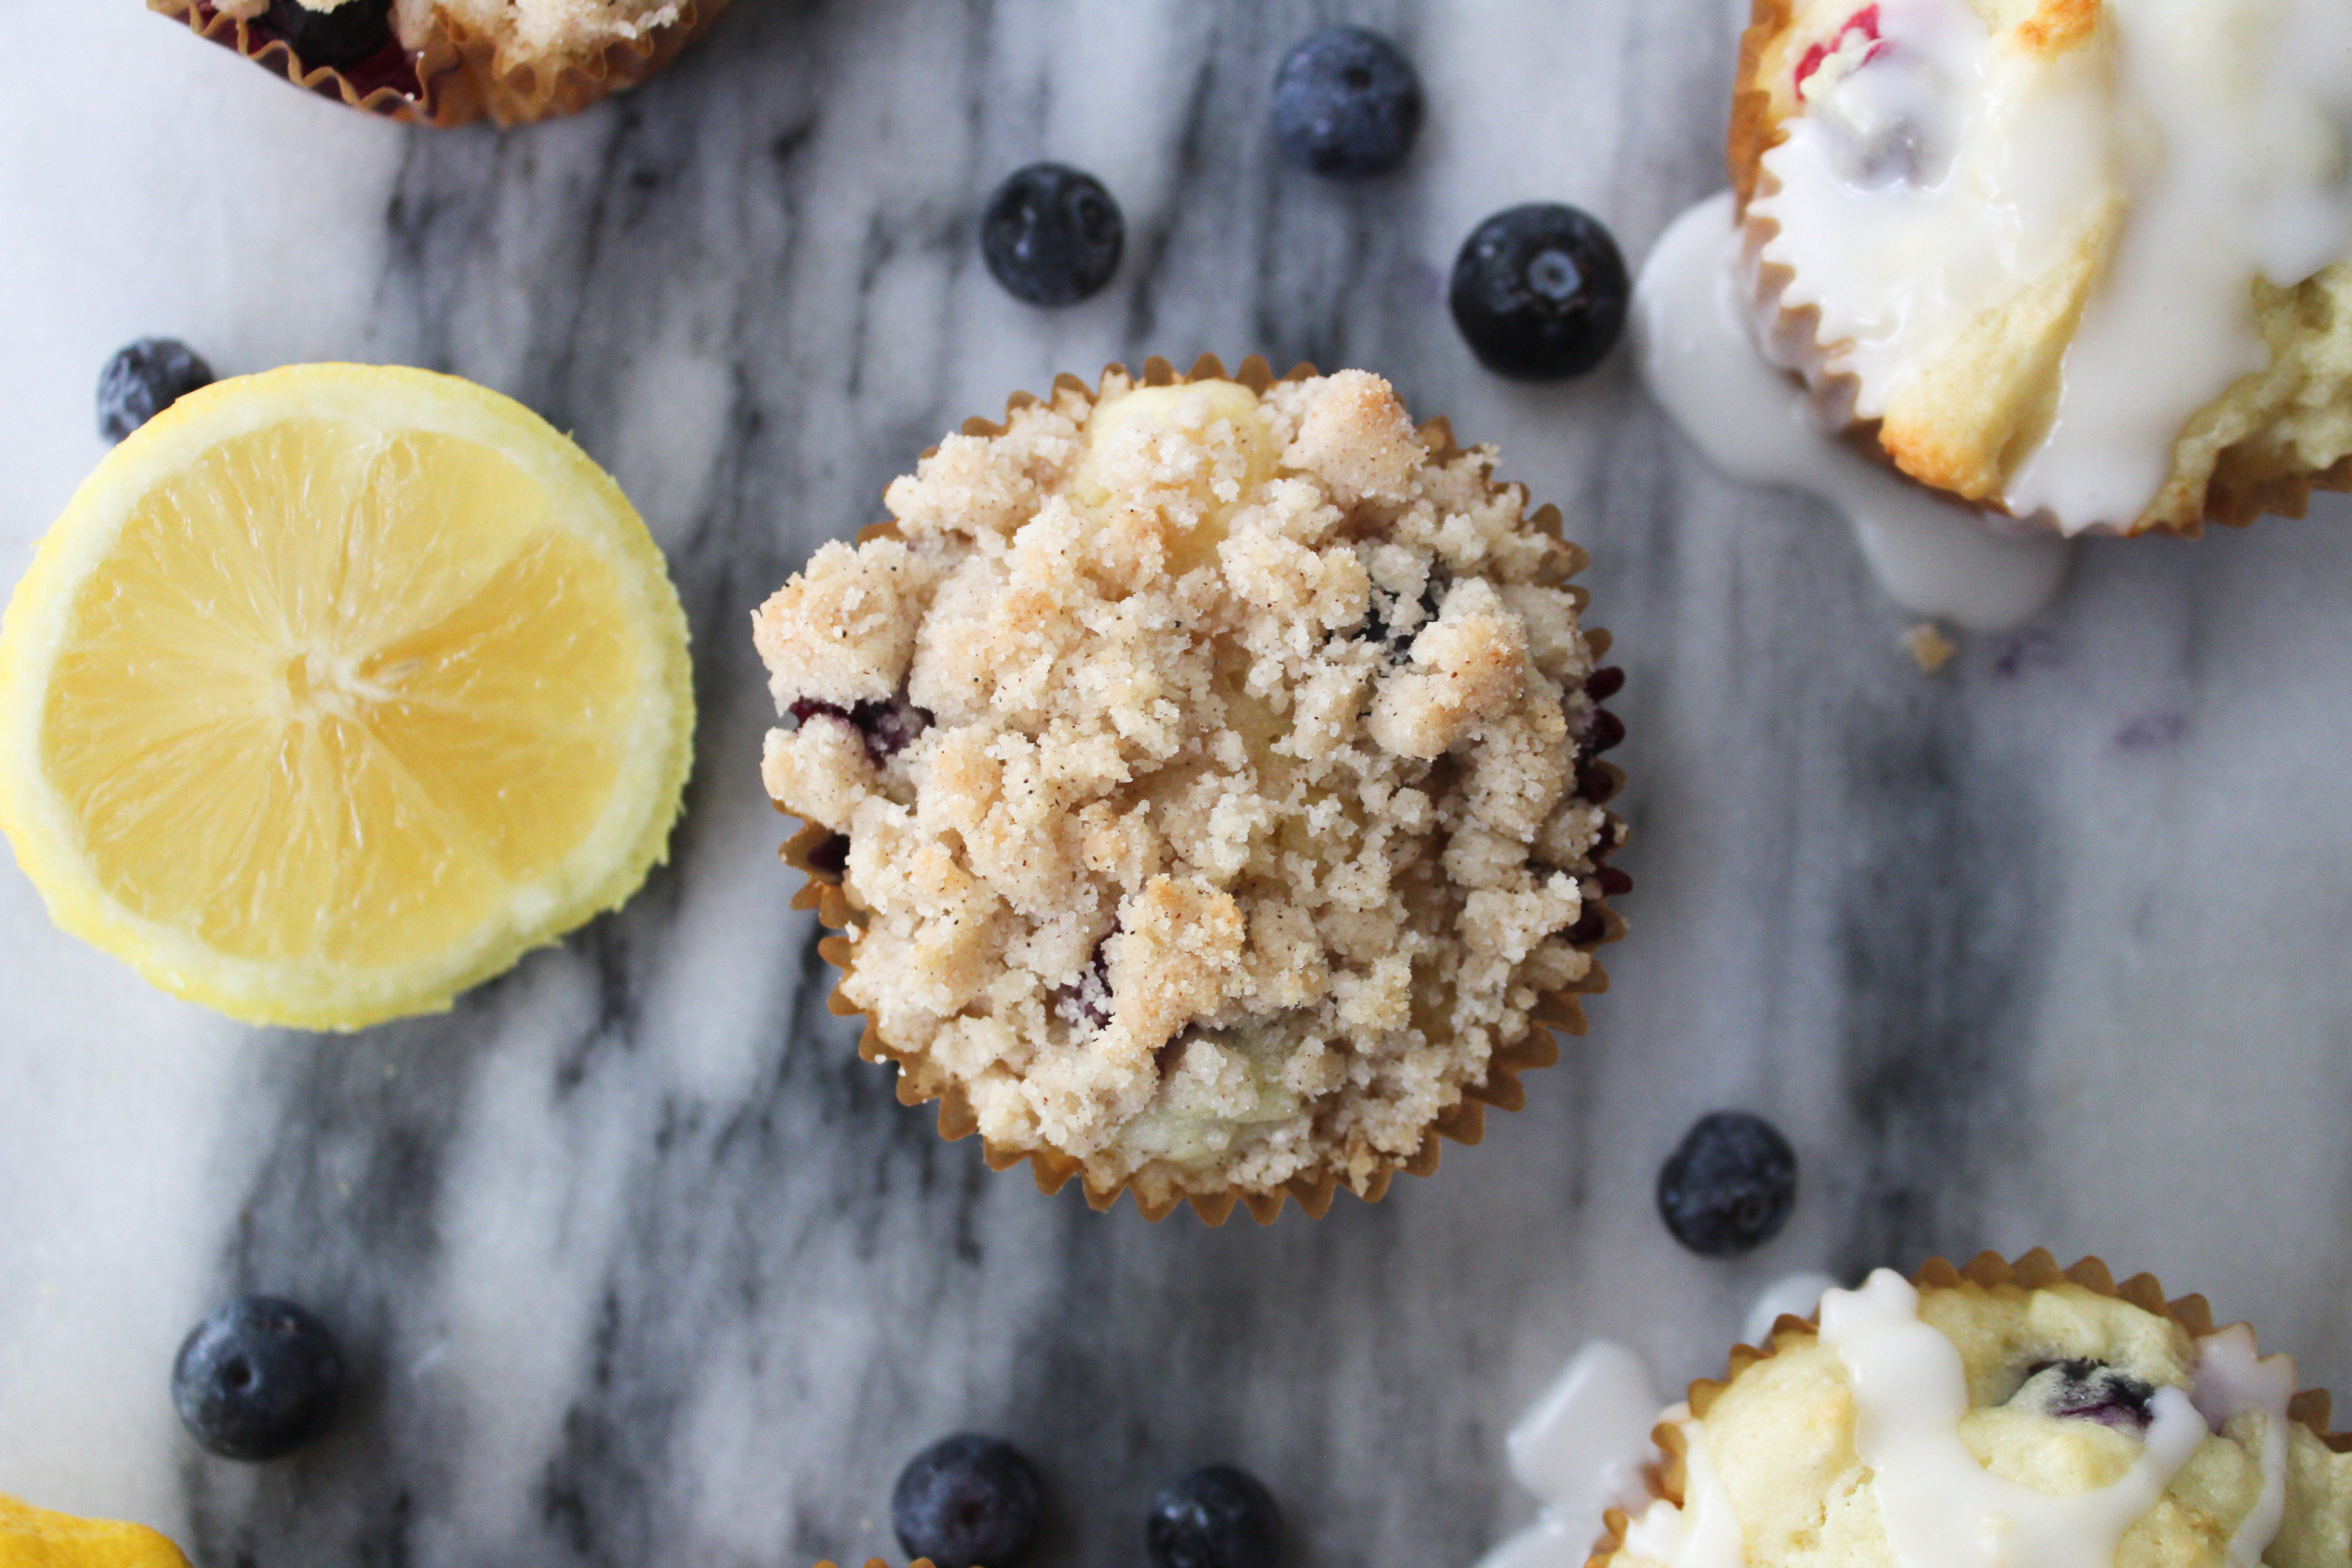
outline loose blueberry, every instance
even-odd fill
[[[901,1472],[891,1495],[892,1522],[902,1548],[912,1557],[928,1559],[938,1568],[1013,1568],[1035,1537],[1042,1515],[1042,1489],[1034,1469],[1017,1450],[997,1438],[968,1434],[947,1437],[919,1454]]]
[[[1794,1152],[1780,1131],[1762,1118],[1741,1111],[1717,1111],[1699,1119],[1663,1166],[1657,1183],[1657,1205],[1668,1230],[1685,1247],[1705,1257],[1732,1257],[1748,1252],[1775,1236],[1789,1217],[1796,1194],[1797,1168]]]
[[[933,715],[902,699],[863,700],[847,709],[814,699],[800,699],[789,707],[791,717],[801,722],[820,715],[848,723],[858,731],[870,758],[877,767],[886,764],[929,727]]]
[[[1345,24],[1328,26],[1308,37],[1289,54],[1277,73],[1274,95],[1274,124],[1277,144],[1291,163],[1316,174],[1345,178],[1376,175],[1395,169],[1408,154],[1423,120],[1423,90],[1413,65],[1388,37],[1362,27]]]
[[[1474,230],[1458,255],[1451,279],[1450,306],[1458,328],[1479,360],[1496,374],[1527,381],[1561,380],[1588,372],[1604,357],[1621,335],[1629,304],[1630,284],[1623,258],[1605,226],[1581,210],[1557,204],[1530,204],[1498,212]]]
[[[1154,1497],[1146,1521],[1146,1543],[1154,1568],[1274,1568],[1280,1551],[1280,1519],[1275,1499],[1264,1484],[1245,1471],[1230,1465],[1217,1464],[1201,1468],[1164,1486]]]
[[[100,433],[107,441],[119,442],[182,396],[209,384],[215,379],[210,366],[183,342],[166,338],[142,338],[118,351],[104,365],[96,390]]]
[[[267,13],[268,25],[284,38],[307,68],[345,68],[369,59],[391,41],[391,0],[346,0],[329,10],[316,10],[298,0],[271,0]]]
[[[2009,1403],[2040,1410],[2052,1416],[2088,1419],[2124,1432],[2143,1433],[2152,1423],[2153,1385],[2095,1359],[2072,1358],[2037,1363],[2028,1369],[2027,1379]]]
[[[1058,163],[1040,163],[1017,170],[996,189],[983,215],[981,231],[982,254],[990,271],[1007,291],[1029,304],[1051,308],[1076,303],[1101,290],[1116,274],[1123,249],[1124,224],[1120,209],[1107,189],[1091,175]]]
[[[332,1338],[320,1321],[299,1306],[276,1298],[253,1295],[234,1299],[207,1315],[185,1339],[174,1361],[172,1384],[173,1400],[184,1425],[201,1446],[215,1455],[234,1459],[266,1460],[287,1455],[318,1438],[332,1421],[344,1381],[343,1362]]]

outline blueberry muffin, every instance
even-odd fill
[[[1376,1198],[1395,1171],[1433,1167],[1438,1134],[1475,1137],[1483,1104],[1517,1107],[1516,1071],[1553,1059],[1543,1025],[1581,1031],[1576,994],[1605,984],[1591,951],[1620,929],[1603,899],[1629,884],[1605,863],[1622,829],[1601,807],[1618,775],[1597,757],[1622,731],[1597,704],[1620,677],[1595,665],[1607,639],[1581,625],[1583,553],[1493,475],[1494,451],[1456,448],[1442,423],[1416,428],[1387,383],[1360,371],[1273,380],[1255,360],[1232,379],[1208,360],[1183,380],[1155,361],[1139,383],[1114,366],[1095,391],[1074,380],[946,441],[886,493],[894,520],[853,546],[829,543],[754,616],[777,707],[795,722],[767,736],[763,779],[777,805],[811,824],[788,853],[811,872],[844,976],[837,1001],[867,1016],[866,1054],[898,1063],[903,1100],[941,1100],[943,1132],[979,1131],[995,1165],[1029,1158],[1049,1188],[1076,1173],[1099,1207],[1128,1188],[1153,1217],[1186,1200],[1218,1220],[1239,1200],[1269,1219],[1288,1194],[1318,1214],[1338,1185]]]
[[[2197,531],[2206,520],[2240,524],[2266,510],[2300,514],[2312,489],[2352,484],[2352,209],[2338,127],[2352,103],[2341,71],[2352,15],[2277,0],[2205,0],[2165,8],[2079,0],[1759,0],[1743,47],[1728,149],[1770,348],[1906,475],[1963,499],[2074,531]]]
[[[1663,1420],[1659,1499],[1633,1519],[1616,1512],[1592,1568],[1832,1564],[1844,1568],[2014,1563],[2042,1568],[2341,1568],[2352,1543],[2352,1439],[2326,1436],[2326,1395],[2297,1395],[2288,1357],[2260,1357],[2244,1325],[2216,1331],[2201,1298],[2169,1302],[2146,1275],[2118,1286],[2095,1259],[2062,1272],[2040,1251],[2009,1265],[1988,1254],[1963,1271],[1932,1264],[1913,1281],[1882,1269],[1856,1290],[1829,1292],[1813,1323],[1781,1318],[1766,1349],[1736,1351],[1727,1382],[1701,1384]]]
[[[666,66],[722,8],[726,0],[149,0],[150,6],[310,89],[393,119],[445,126],[487,116],[509,125],[576,111]]]

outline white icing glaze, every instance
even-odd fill
[[[1982,632],[2020,626],[2044,606],[2062,583],[2071,556],[2065,541],[1951,502],[1852,451],[1822,430],[1805,393],[1761,358],[1737,282],[1738,243],[1729,193],[1721,193],[1684,213],[1654,247],[1637,281],[1633,317],[1636,355],[1650,392],[1714,466],[1735,479],[1790,487],[1817,496],[1848,516],[1877,581],[1904,607]]]
[[[1744,1538],[1730,1500],[1712,1463],[1702,1426],[1685,1411],[1676,1424],[1684,1436],[1685,1503],[1680,1509],[1660,1499],[1630,1521],[1623,1539],[1630,1557],[1667,1564],[1669,1568],[1741,1568],[1745,1561]]]
[[[2131,1524],[2147,1511],[2206,1435],[2205,1423],[2188,1395],[2170,1386],[2156,1389],[2142,1450],[2124,1475],[2107,1486],[2067,1496],[2050,1496],[1985,1470],[1961,1438],[1958,1426],[1969,1405],[1959,1351],[1944,1335],[1917,1317],[1918,1291],[1899,1275],[1881,1268],[1856,1291],[1831,1290],[1821,1302],[1821,1341],[1838,1353],[1850,1375],[1857,1405],[1856,1451],[1874,1472],[1873,1487],[1895,1568],[2112,1568],[2118,1542]]]
[[[1752,1346],[1764,1347],[1773,1324],[1783,1315],[1800,1318],[1810,1318],[1827,1291],[1837,1287],[1835,1279],[1818,1272],[1800,1272],[1779,1279],[1759,1293],[1744,1321],[1741,1342]]]
[[[1512,1475],[1549,1510],[1581,1517],[1594,1525],[1608,1505],[1633,1506],[1645,1498],[1641,1471],[1654,1456],[1652,1432],[1664,1404],[1639,1353],[1613,1342],[1593,1341],[1583,1346],[1509,1433],[1505,1445]]]
[[[2048,58],[1996,44],[1966,0],[1880,0],[1878,48],[1839,52],[1803,88],[1807,108],[1762,161],[1763,183],[1750,209],[1780,225],[1761,257],[1793,269],[1785,302],[1819,308],[1829,369],[1855,378],[1855,411],[1871,417],[1987,310],[2022,292],[2107,222],[2116,222],[2087,301],[2064,353],[2055,418],[2006,489],[2010,511],[2050,518],[2070,531],[2129,525],[2156,495],[2189,416],[2268,356],[2252,310],[2255,278],[2292,286],[2352,248],[2352,185],[2344,148],[2352,113],[2352,12],[2336,0],[2106,0],[2092,41]]]
[[[2280,1528],[2284,1514],[2288,1444],[2287,1408],[2297,1384],[2293,1359],[2284,1354],[2258,1358],[2252,1331],[2242,1323],[2200,1338],[2192,1398],[2200,1415],[2216,1433],[2241,1415],[2254,1414],[2262,1418],[2261,1446],[2262,1486],[2256,1503],[2239,1525],[2227,1546],[2228,1559],[2237,1568],[2255,1568]]]
[[[1536,1521],[1486,1554],[1479,1568],[1578,1568],[1602,1531],[1602,1515],[1608,1507],[1640,1508],[1648,1499],[1642,1471],[1655,1458],[1653,1433],[1662,1407],[1651,1373],[1636,1352],[1613,1342],[1595,1341],[1583,1345],[1509,1432],[1505,1445],[1512,1475],[1543,1504]]]

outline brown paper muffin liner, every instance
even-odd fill
[[[500,125],[519,125],[572,113],[640,82],[666,66],[723,10],[729,0],[687,0],[678,18],[638,38],[614,41],[590,55],[554,65],[515,58],[438,11],[434,33],[419,49],[406,49],[396,41],[367,61],[342,69],[306,65],[284,38],[263,23],[222,15],[206,0],[147,0],[150,9],[182,22],[199,37],[231,49],[295,85],[362,111],[402,122],[449,127],[487,116]]]
[[[2158,1279],[2145,1272],[2118,1282],[2104,1261],[2093,1255],[2062,1268],[2048,1249],[2035,1248],[2012,1261],[1988,1250],[1959,1268],[1942,1258],[1930,1259],[1909,1277],[1912,1284],[1923,1290],[1971,1283],[1989,1289],[2009,1285],[2029,1290],[2067,1282],[2172,1321],[2194,1339],[2214,1332],[2218,1327],[2201,1294],[2168,1299]],[[1776,1354],[1783,1337],[1815,1335],[1819,1310],[1807,1318],[1783,1314],[1774,1321],[1764,1346],[1736,1345],[1729,1353],[1724,1378],[1697,1380],[1688,1386],[1687,1404],[1694,1418],[1703,1416],[1724,1389],[1748,1368]],[[1661,1457],[1647,1475],[1653,1495],[1681,1507],[1685,1500],[1686,1441],[1679,1426],[1662,1422],[1652,1433]],[[2331,1431],[2331,1397],[2325,1390],[2304,1390],[2293,1396],[2286,1413],[2335,1452],[2352,1451],[2352,1434]],[[1632,1517],[1622,1508],[1607,1510],[1601,1540],[1587,1561],[1586,1568],[1603,1568],[1622,1548]]]
[[[1581,996],[1607,989],[1608,975],[1596,958],[1586,976],[1573,986],[1539,997],[1527,1038],[1493,1055],[1485,1082],[1463,1087],[1462,1099],[1433,1122],[1415,1152],[1376,1173],[1360,1197],[1369,1204],[1381,1199],[1397,1172],[1425,1176],[1437,1169],[1444,1139],[1472,1146],[1481,1140],[1486,1110],[1517,1110],[1526,1102],[1518,1074],[1556,1063],[1559,1053],[1552,1032],[1581,1037],[1587,1028]],[[1311,1217],[1321,1218],[1342,1184],[1336,1172],[1322,1170],[1296,1176],[1280,1187],[1150,1196],[1136,1188],[1135,1204],[1147,1220],[1158,1221],[1185,1202],[1210,1226],[1220,1226],[1238,1205],[1261,1225],[1271,1224],[1289,1199]],[[806,824],[781,848],[782,858],[807,879],[792,906],[815,910],[822,924],[845,934],[863,916],[843,882],[846,842],[817,824]],[[938,1100],[940,1134],[952,1142],[978,1131],[978,1121],[961,1087],[919,1055],[894,1050],[869,1017],[858,1047],[864,1060],[898,1065],[898,1099],[909,1106]],[[1626,840],[1627,826],[1612,813],[1594,855],[1599,895],[1587,900],[1577,948],[1589,953],[1625,934],[1625,921],[1606,900],[1631,890],[1631,879],[1604,863]],[[1040,1190],[1051,1195],[1079,1175],[1090,1207],[1107,1211],[1131,1184],[1129,1179],[1104,1187],[1083,1176],[1081,1162],[1056,1150],[1001,1148],[983,1140],[983,1158],[999,1172],[1027,1160]],[[1303,363],[1278,378],[1262,357],[1252,355],[1230,374],[1216,355],[1203,355],[1186,374],[1158,356],[1147,360],[1137,384],[1155,387],[1192,381],[1231,379],[1262,395],[1272,384],[1311,378],[1321,373]],[[1604,804],[1622,787],[1623,774],[1615,765],[1594,757],[1580,763],[1576,792],[1593,804]],[[1462,454],[1446,419],[1424,421],[1420,432],[1441,461]],[[847,977],[856,948],[850,935],[835,933],[820,941],[820,954]],[[1530,515],[1531,525],[1559,539],[1562,517],[1548,504]],[[1097,398],[1100,389],[1066,374],[1056,378],[1053,391]],[[976,416],[963,422],[962,435],[989,437],[1003,434],[1004,425]],[[1583,629],[1596,659],[1604,656],[1612,640],[1604,629]],[[836,984],[827,1007],[837,1017],[859,1015]],[[856,542],[897,535],[896,524],[881,522],[860,531]],[[1007,416],[1042,401],[1024,392],[1008,398]],[[1622,731],[1613,715],[1596,710],[1595,731]],[[1574,557],[1571,575],[1588,563],[1582,548],[1564,540]],[[1586,590],[1570,583],[1580,617],[1590,602]],[[1103,376],[1127,374],[1124,365],[1111,364]]]
[[[1827,369],[1827,352],[1819,342],[1819,312],[1814,307],[1787,308],[1782,296],[1793,275],[1785,266],[1761,263],[1762,247],[1778,233],[1777,226],[1748,209],[1766,174],[1760,160],[1784,138],[1773,92],[1765,80],[1775,41],[1793,24],[1795,0],[1753,0],[1749,24],[1742,34],[1727,133],[1727,165],[1741,230],[1752,310],[1768,360],[1804,383],[1832,428],[1843,429],[1850,445],[1914,483],[1923,483],[1901,470],[1881,439],[1879,421],[1854,419],[1855,383]],[[2170,532],[2195,539],[2207,522],[2242,527],[2265,515],[2303,519],[2315,491],[2352,491],[2352,454],[2319,469],[2301,472],[2263,471],[2249,446],[2223,447],[2205,489],[2200,514],[2180,521],[2153,521],[2133,529],[2084,531]],[[2005,514],[1997,501],[1967,499],[1965,503]]]

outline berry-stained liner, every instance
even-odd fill
[[[1493,1054],[1485,1082],[1465,1086],[1461,1100],[1436,1119],[1414,1152],[1376,1173],[1360,1195],[1367,1204],[1381,1200],[1397,1173],[1424,1177],[1437,1169],[1444,1139],[1468,1146],[1481,1142],[1486,1110],[1515,1111],[1526,1104],[1519,1074],[1556,1063],[1559,1054],[1553,1031],[1580,1037],[1588,1029],[1581,995],[1606,991],[1610,978],[1597,959],[1581,981],[1539,998],[1528,1037]],[[1207,1225],[1221,1226],[1238,1205],[1262,1225],[1271,1224],[1288,1200],[1317,1219],[1325,1214],[1341,1184],[1337,1173],[1323,1170],[1292,1178],[1278,1188],[1151,1196],[1135,1190],[1136,1207],[1154,1223],[1187,1202]],[[846,934],[864,919],[843,886],[846,842],[822,826],[808,823],[782,847],[781,858],[807,879],[792,903],[795,910],[814,910],[824,926]],[[898,1099],[907,1106],[940,1101],[939,1131],[951,1142],[978,1131],[978,1120],[960,1087],[917,1055],[893,1049],[869,1016],[857,1049],[864,1060],[898,1065]],[[1624,936],[1626,922],[1607,900],[1630,889],[1631,879],[1604,861],[1626,842],[1627,825],[1609,812],[1595,860],[1598,893],[1589,899],[1572,945],[1589,953]],[[1129,1179],[1099,1187],[1083,1179],[1080,1161],[1054,1150],[1007,1150],[983,1142],[983,1157],[992,1169],[1003,1172],[1027,1160],[1040,1190],[1051,1195],[1079,1175],[1090,1207],[1108,1211],[1131,1185]],[[1303,363],[1277,378],[1263,357],[1252,355],[1229,375],[1221,359],[1211,353],[1181,375],[1164,358],[1148,358],[1137,384],[1149,387],[1227,378],[1260,394],[1277,383],[1313,379],[1320,372]],[[1577,794],[1598,805],[1621,791],[1625,776],[1616,765],[1596,756],[1580,763]],[[1462,456],[1447,420],[1437,417],[1419,426],[1436,461]],[[846,977],[856,951],[849,934],[824,937],[819,953]],[[1623,726],[1614,714],[1597,709],[1590,733],[1606,748],[1622,738]],[[1530,525],[1557,539],[1561,536],[1559,509],[1547,505],[1528,515]],[[974,416],[961,426],[966,436],[995,437],[1005,426]],[[1612,640],[1605,630],[1586,626],[1582,631],[1595,659],[1604,657]],[[1053,387],[1093,399],[1100,391],[1065,373]],[[885,522],[861,530],[856,542],[898,536],[895,524]],[[837,1017],[860,1015],[836,986],[827,1006]],[[1616,671],[1596,675],[1595,699],[1614,694]],[[1044,400],[1018,392],[1008,400],[1006,416]],[[1588,601],[1584,590],[1570,583],[1580,615]],[[1582,549],[1570,542],[1577,572],[1587,563]],[[1103,376],[1126,375],[1125,366],[1113,363]]]
[[[198,37],[234,51],[298,87],[365,112],[401,122],[450,127],[486,117],[501,125],[519,125],[574,113],[644,80],[667,66],[722,12],[729,0],[686,0],[677,19],[636,38],[615,41],[580,59],[554,66],[510,58],[493,38],[475,34],[437,11],[435,30],[420,48],[409,49],[394,40],[369,59],[341,69],[308,64],[267,22],[222,15],[206,0],[148,0],[149,9],[184,23]]]
[[[2117,1282],[2105,1261],[2093,1255],[2062,1268],[2048,1249],[2036,1247],[2012,1261],[1988,1250],[1960,1267],[1942,1258],[1930,1258],[1908,1278],[1921,1291],[1970,1284],[1990,1290],[2006,1286],[2028,1291],[2066,1282],[2174,1321],[2193,1339],[2209,1335],[2220,1329],[2201,1294],[2168,1299],[2158,1279],[2146,1272]],[[1730,1383],[1748,1368],[1775,1355],[1784,1339],[1812,1338],[1818,1332],[1819,1309],[1808,1318],[1784,1313],[1774,1321],[1763,1346],[1737,1345],[1730,1351],[1723,1377],[1693,1381],[1686,1396],[1692,1418],[1702,1418]],[[1644,1474],[1651,1495],[1682,1507],[1686,1500],[1685,1438],[1679,1424],[1662,1422],[1652,1432],[1659,1457]],[[2331,1396],[2322,1389],[2297,1392],[2286,1406],[2289,1420],[2301,1424],[2336,1453],[2352,1451],[2352,1434],[2331,1431]],[[1585,1568],[1605,1568],[1622,1549],[1633,1519],[1624,1509],[1612,1507],[1605,1512],[1601,1537],[1586,1561]]]

